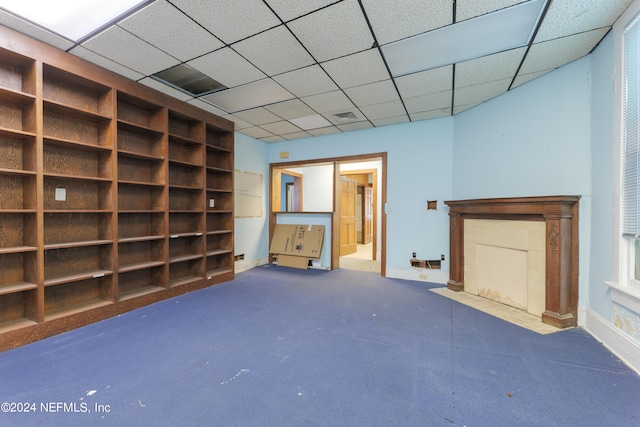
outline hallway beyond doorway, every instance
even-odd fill
[[[374,272],[379,274],[381,270],[381,265],[380,261],[374,261],[372,254],[373,246],[371,242],[367,244],[357,244],[357,249],[355,253],[340,257],[340,262],[339,267],[344,269],[368,272]]]

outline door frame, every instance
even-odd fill
[[[377,208],[378,186],[377,179],[378,169],[363,169],[361,170],[356,170],[344,171],[339,174],[343,175],[347,175],[372,174],[373,194],[373,200],[372,202],[374,207],[373,211],[373,215],[372,250],[372,260],[377,260],[377,222],[378,212]],[[384,211],[384,201],[381,207],[381,211]],[[345,163],[354,163],[352,162],[342,162]],[[386,200],[386,196],[385,198],[382,200]]]
[[[376,200],[374,212],[378,215],[377,206],[378,192],[380,199],[380,210],[378,219],[380,223],[380,250],[381,276],[386,278],[386,237],[387,219],[385,211],[385,206],[387,199],[387,152],[374,153],[328,158],[303,160],[287,162],[271,163],[269,177],[270,183],[269,187],[271,194],[269,198],[269,242],[271,241],[276,223],[277,215],[280,211],[280,204],[275,204],[276,199],[280,203],[280,189],[274,192],[274,177],[278,171],[290,168],[332,163],[334,174],[334,196],[332,212],[328,212],[332,216],[331,225],[331,270],[338,268],[339,264],[339,236],[340,226],[339,222],[340,174],[340,163],[361,163],[373,161],[380,161],[380,188],[373,193]],[[373,241],[376,246],[375,254],[377,252],[377,238]],[[377,234],[377,223],[373,230]],[[274,261],[269,254],[269,262]]]

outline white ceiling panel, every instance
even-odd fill
[[[369,49],[369,50],[340,58],[323,63],[322,66],[333,80],[342,88],[347,88],[388,79],[390,76],[378,49]]]
[[[595,28],[605,27],[609,27],[621,14],[633,0],[555,0],[551,4],[537,35],[534,42],[537,43],[591,30]]]
[[[249,128],[243,129],[242,133],[257,139],[262,138],[270,137],[274,136],[274,134],[260,127],[251,127]]]
[[[521,74],[523,73],[518,74],[518,75],[512,84],[511,89],[512,89],[521,85],[537,78],[551,71],[552,70],[545,70],[541,71],[527,74]]]
[[[301,129],[291,123],[287,121],[280,121],[276,122],[262,125],[260,127],[274,134],[281,135],[300,131]]]
[[[469,86],[455,89],[454,96],[454,105],[465,105],[482,102],[488,100],[506,92],[509,88],[512,78],[508,78],[506,79],[498,80],[472,86]]]
[[[313,136],[311,134],[305,131],[300,131],[302,132],[297,132],[289,134],[284,134],[281,136],[288,140],[293,140],[305,138]]]
[[[453,90],[447,90],[445,91],[414,97],[404,99],[404,103],[407,110],[410,114],[429,111],[437,110],[445,108],[450,108],[452,104]]]
[[[223,43],[177,9],[164,0],[157,0],[152,4],[118,24],[121,27],[178,59],[186,61],[223,47]],[[157,25],[150,25],[151,21]]]
[[[410,113],[411,121],[418,121],[435,119],[450,116],[451,114],[451,107],[447,108],[444,108],[436,110],[422,112],[416,113]]]
[[[288,21],[307,14],[339,1],[340,0],[307,0],[303,1],[297,0],[267,0],[268,4],[283,21]]]
[[[405,98],[429,94],[451,89],[453,82],[453,66],[445,66],[430,70],[399,77],[395,79],[400,94]]]
[[[336,126],[342,131],[345,132],[360,130],[373,128],[373,125],[368,121],[362,121],[358,122],[345,124],[340,124]]]
[[[262,0],[244,0],[222,1],[198,0],[172,0],[172,3],[213,34],[224,42],[230,44],[275,26],[281,23],[275,14],[266,6]]]
[[[529,0],[456,0],[456,21],[458,22],[472,18],[476,16],[483,15],[492,12],[524,2]]]
[[[324,93],[302,98],[302,101],[319,113],[324,113],[339,110],[346,110],[356,107],[342,91],[334,91],[332,92]]]
[[[232,48],[268,75],[274,75],[305,67],[314,63],[313,59],[285,26],[279,26],[234,44]]]
[[[448,25],[453,24],[453,2],[449,0],[407,0],[396,2],[391,2],[387,0],[363,0],[363,4],[379,44],[382,45]]]
[[[315,114],[315,111],[298,99],[291,100],[265,106],[268,110],[280,117],[287,120],[308,116]]]
[[[487,56],[463,62],[460,56],[442,54],[441,63],[449,65],[392,78],[381,54],[393,42],[440,29],[454,38],[464,39],[462,26],[452,26],[453,22],[463,22],[478,16],[499,20],[505,14],[488,15],[532,0],[232,0],[156,0],[79,46],[1,10],[0,23],[60,48],[96,64],[235,122],[236,130],[266,141],[304,138],[315,135],[438,118],[458,114],[568,63],[589,54],[632,0],[552,0],[532,47],[492,53],[507,48],[480,46],[478,51]],[[152,74],[180,63],[187,64],[229,88],[195,99],[172,87],[151,79]],[[324,121],[312,132],[297,131],[294,121],[316,116]],[[238,113],[231,115],[207,102],[208,98],[214,101]],[[408,51],[407,58],[422,58],[421,53]],[[355,117],[337,116],[351,112]],[[515,22],[500,22],[507,27]]]
[[[74,43],[64,38],[33,24],[6,12],[0,9],[0,25],[8,27],[62,50],[67,50],[72,47]]]
[[[102,56],[95,53],[81,46],[76,46],[69,52],[77,56],[98,65],[106,69],[110,70],[133,80],[139,80],[145,77],[145,75],[133,70]]]
[[[257,126],[265,124],[275,122],[283,120],[282,119],[265,108],[264,107],[256,108],[235,113],[235,116],[240,118],[244,120]]]
[[[280,136],[270,136],[272,137],[259,138],[261,141],[266,142],[277,142],[286,141],[286,139],[284,137]]]
[[[374,40],[357,0],[345,0],[290,22],[288,26],[306,47],[318,62],[322,62],[371,48]]]
[[[215,80],[228,87],[234,87],[264,78],[265,74],[258,69],[237,53],[230,48],[224,48],[188,62],[188,65],[211,77]]]
[[[341,132],[337,127],[331,126],[332,127],[321,128],[309,130],[308,133],[309,133],[314,136],[328,135],[331,134],[339,133]]]
[[[188,100],[193,99],[193,97],[185,93],[167,85],[153,78],[149,77],[146,77],[138,81],[139,82],[156,90],[162,92],[175,98],[184,101]]]
[[[588,32],[540,43],[534,44],[529,51],[521,69],[519,74],[528,74],[540,71],[553,69],[569,63],[589,53],[597,42],[607,33],[607,29],[599,29]]]
[[[392,80],[391,79],[378,82],[345,89],[345,93],[356,105],[363,106],[401,100]]]
[[[383,118],[394,117],[406,114],[403,104],[399,101],[389,103],[379,104],[361,107],[360,109],[365,116],[370,120],[383,119]]]
[[[177,59],[173,57],[117,26],[114,26],[92,38],[83,44],[84,47],[98,54],[145,75],[149,75],[164,70],[180,63]]]
[[[336,90],[339,88],[319,65],[308,67],[272,77],[273,79],[290,92],[299,98],[303,97]]]
[[[197,107],[210,112],[219,116],[223,116],[227,115],[227,112],[199,99],[191,99],[187,101],[187,102]],[[245,126],[248,127],[250,126]]]
[[[410,122],[409,117],[405,114],[399,116],[393,117],[388,117],[380,119],[372,119],[371,121],[375,127],[392,125],[406,123]]]
[[[526,47],[516,49],[491,55],[476,59],[462,62],[457,64],[455,69],[456,75],[455,82],[456,88],[474,85],[489,81],[507,78],[513,78],[523,58],[526,51]]]

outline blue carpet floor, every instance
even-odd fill
[[[640,426],[640,378],[580,327],[542,336],[429,292],[429,284],[381,278],[377,274],[345,270],[327,271],[303,271],[265,265],[237,275],[236,280],[176,298],[0,354],[0,403],[0,426],[513,426]]]

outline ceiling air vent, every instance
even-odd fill
[[[332,116],[342,121],[354,120],[358,118],[357,117],[353,112],[349,111],[348,112],[338,113]]]

